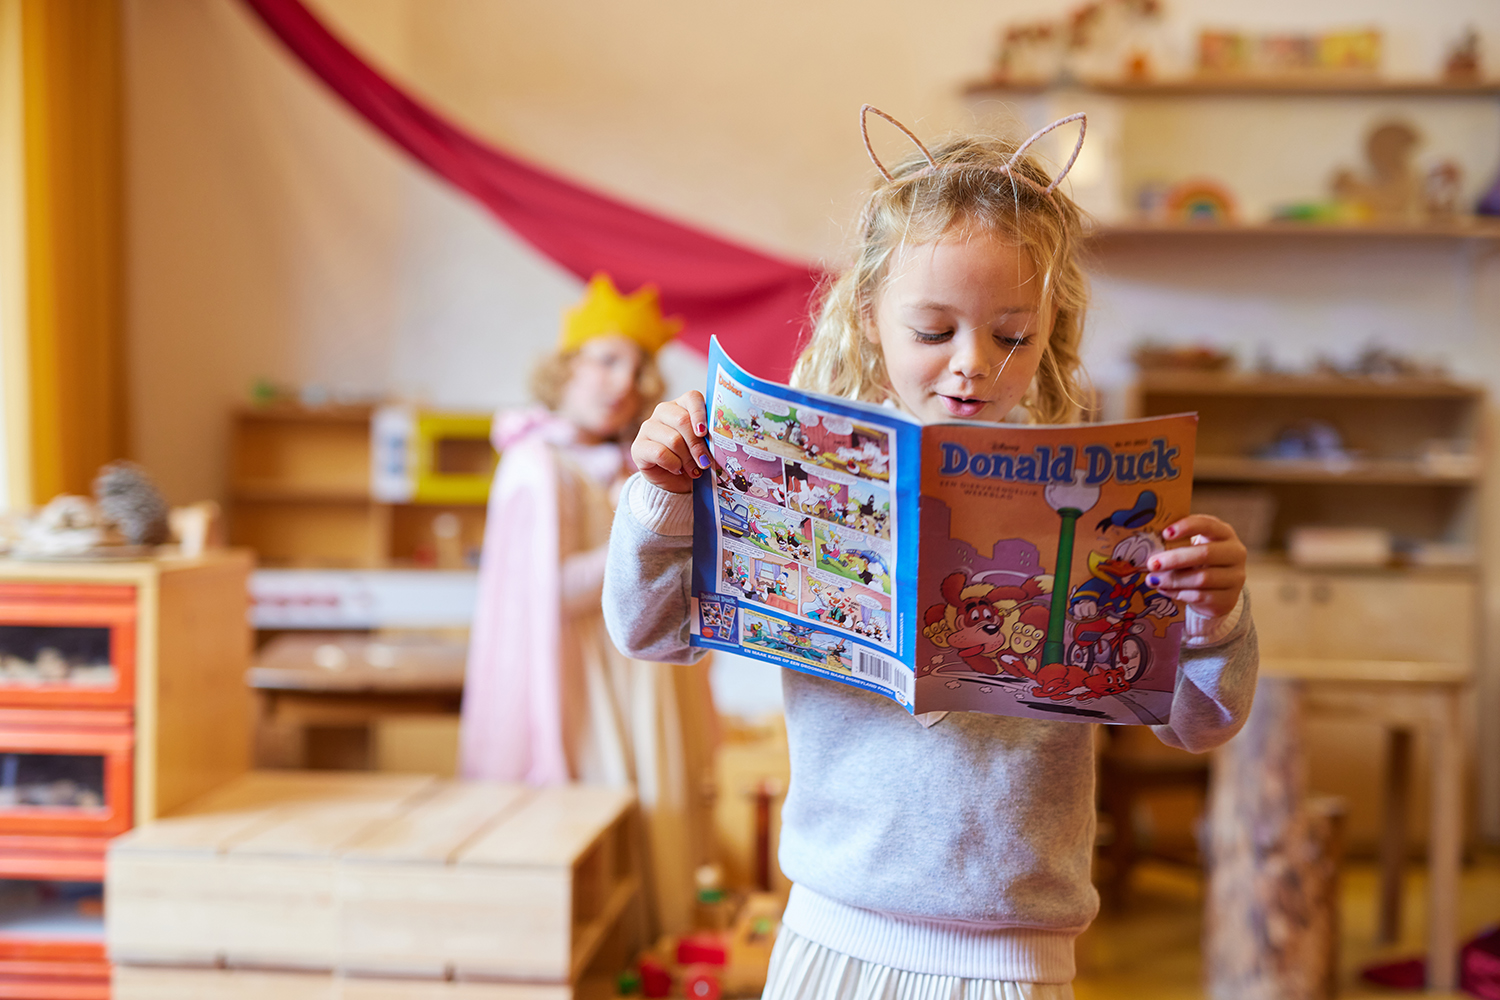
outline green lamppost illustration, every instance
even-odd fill
[[[1100,488],[1096,485],[1085,485],[1082,481],[1086,473],[1081,469],[1075,474],[1074,483],[1053,483],[1046,486],[1044,492],[1045,501],[1059,514],[1061,521],[1047,636],[1043,646],[1042,665],[1064,662],[1063,640],[1072,563],[1076,523],[1082,515],[1094,507],[1100,497]]]

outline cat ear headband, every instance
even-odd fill
[[[1032,134],[997,171],[1005,174],[1015,181],[1021,181],[1044,196],[1049,198],[1074,165],[1083,145],[1086,131],[1086,114],[1080,112],[1059,119]],[[1080,126],[1078,137],[1071,155],[1057,176],[1044,188],[1012,167],[1031,146],[1046,134],[1072,121],[1078,121]],[[895,182],[894,178],[875,153],[868,134],[868,114],[873,113],[887,121],[901,132],[920,150],[928,165],[920,173],[941,169],[934,157],[914,133],[892,116],[866,103],[861,107],[860,118],[861,133],[866,151],[879,172],[889,182]]]

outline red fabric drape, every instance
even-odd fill
[[[582,279],[601,269],[610,273],[620,288],[628,291],[648,282],[660,287],[664,310],[687,319],[683,342],[706,353],[709,336],[716,333],[736,360],[758,374],[779,379],[787,374],[821,272],[807,265],[783,261],[684,226],[578,186],[476,139],[394,85],[343,44],[298,0],[244,0],[302,63],[376,128],[434,172],[473,197],[538,250]]]

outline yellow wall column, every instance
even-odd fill
[[[124,453],[126,443],[123,332],[123,228],[121,15],[118,0],[20,0],[24,123],[27,355],[29,382],[30,495],[39,504],[60,492],[87,493],[98,466]]]
[[[29,369],[27,346],[24,127],[21,46],[21,0],[0,0],[0,471],[5,485],[0,490],[0,509],[29,507],[31,500],[30,470]]]

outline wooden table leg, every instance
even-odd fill
[[[1387,757],[1384,794],[1382,835],[1380,846],[1380,895],[1378,941],[1383,944],[1395,942],[1400,937],[1402,881],[1407,857],[1407,827],[1408,821],[1412,732],[1404,728],[1391,728],[1387,734]]]
[[[1429,898],[1428,903],[1428,989],[1451,992],[1455,987],[1457,972],[1457,919],[1462,828],[1462,786],[1463,770],[1459,690],[1449,689],[1432,694],[1431,728],[1432,805],[1428,855]]]

